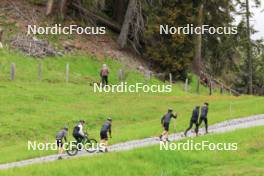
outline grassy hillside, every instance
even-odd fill
[[[228,119],[251,115],[264,113],[264,97],[259,97],[247,96],[235,97],[227,95],[219,96],[221,95],[207,96],[207,88],[202,88],[201,95],[194,94],[195,86],[195,80],[190,86],[190,93],[183,92],[181,83],[174,85],[171,93],[164,94],[160,93],[94,93],[89,83],[99,81],[98,71],[103,63],[107,63],[111,69],[110,82],[114,84],[118,82],[117,74],[119,69],[125,67],[112,59],[98,60],[90,56],[84,55],[70,55],[62,57],[48,58],[42,60],[38,60],[7,50],[0,50],[0,151],[0,163],[13,161],[45,155],[52,152],[37,152],[27,151],[27,140],[36,140],[42,142],[49,141],[53,141],[56,133],[59,129],[65,125],[70,126],[70,137],[73,126],[77,123],[79,119],[86,119],[86,129],[92,137],[99,138],[99,130],[106,117],[111,116],[113,119],[113,138],[110,142],[111,144],[124,141],[152,136],[158,136],[162,130],[160,124],[160,117],[166,112],[168,107],[173,107],[179,114],[176,131],[181,131],[187,127],[193,107],[198,104],[200,105],[205,101],[210,102],[209,119],[209,123],[212,124]],[[164,84],[154,78],[147,82],[142,74],[132,70],[127,70],[127,80],[129,84],[140,82],[145,82],[148,84]],[[16,63],[16,76],[15,81],[10,81],[10,63]],[[70,83],[65,83],[65,67],[68,62],[70,65]],[[37,69],[39,63],[42,63],[43,69],[43,81],[38,81],[38,73]],[[171,131],[175,131],[171,126]]]
[[[195,138],[194,142],[208,141],[211,143],[238,143],[238,151],[164,151],[160,151],[158,146],[150,147],[127,152],[111,153],[98,156],[59,161],[40,165],[33,165],[28,167],[11,169],[6,171],[0,171],[0,174],[7,176],[15,176],[19,174],[21,176],[29,176],[38,174],[44,176],[56,175],[57,176],[69,176],[74,175],[83,176],[88,175],[99,176],[107,174],[108,176],[121,175],[127,176],[134,175],[150,175],[183,176],[190,175],[213,176],[220,176],[224,175],[229,176],[259,176],[263,175],[263,163],[264,165],[263,156],[264,155],[263,148],[264,140],[262,136],[264,135],[264,127],[256,127],[258,128],[245,129],[225,134],[211,135]],[[180,142],[187,142],[185,140]]]

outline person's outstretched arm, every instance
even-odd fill
[[[166,115],[162,116],[161,120],[161,124],[165,123],[164,122],[165,116]]]
[[[176,113],[171,115],[173,116],[172,117],[175,119],[177,119],[177,115],[179,114]]]

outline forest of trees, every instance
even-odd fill
[[[228,85],[242,93],[255,94],[264,94],[264,48],[263,41],[259,40],[256,41],[251,39],[251,35],[256,32],[250,24],[250,20],[252,16],[250,4],[254,4],[256,8],[260,7],[260,0],[183,0],[79,0],[63,0],[57,1],[51,0],[47,0],[47,10],[46,15],[54,15],[54,8],[58,8],[58,15],[64,19],[68,16],[81,17],[82,20],[88,23],[99,24],[103,24],[118,35],[117,41],[121,49],[126,48],[131,48],[150,63],[150,67],[157,72],[172,73],[177,80],[183,80],[193,72],[198,75],[205,73],[215,78],[221,78]],[[216,34],[192,35],[160,35],[160,24],[166,24],[172,26],[184,26],[187,24],[193,24],[198,27],[204,24],[216,27],[221,26],[232,26],[237,25],[238,29],[238,34],[234,35],[220,35]],[[235,16],[240,16],[241,21],[236,21]]]

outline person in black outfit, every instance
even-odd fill
[[[110,139],[112,137],[111,134],[112,123],[112,119],[110,118],[108,118],[106,122],[103,125],[100,131],[100,136],[101,140],[100,143],[100,147],[104,148],[106,150],[101,149],[100,151],[105,151],[105,152],[109,151],[107,149],[108,141],[108,137],[107,133],[109,132]]]
[[[208,107],[210,105],[206,102],[205,102],[201,109],[201,113],[198,126],[200,126],[203,121],[204,121],[205,125],[205,128],[207,134],[208,132],[208,119],[207,121]]]
[[[198,136],[198,124],[199,112],[199,108],[201,107],[197,106],[196,106],[193,111],[192,116],[190,121],[190,125],[189,126],[184,133],[185,136],[187,136],[187,133],[193,126],[194,123],[196,127],[195,130],[196,136]]]
[[[162,126],[164,129],[163,133],[159,137],[162,142],[163,135],[166,140],[166,141],[170,141],[168,140],[169,130],[169,126],[171,118],[172,118],[176,119],[177,117],[177,113],[173,114],[172,111],[173,113],[173,109],[171,108],[169,108],[167,113],[161,118],[161,122]]]

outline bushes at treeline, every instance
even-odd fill
[[[236,0],[232,1],[228,0],[203,0],[199,1],[193,0],[98,0],[67,0],[81,3],[84,8],[89,9],[89,12],[96,14],[95,19],[105,18],[105,20],[99,20],[100,23],[105,22],[110,26],[114,26],[115,32],[119,31],[116,29],[120,24],[120,32],[117,42],[122,44],[121,49],[125,46],[133,48],[138,53],[142,55],[148,62],[150,67],[157,72],[172,73],[174,79],[183,80],[187,77],[191,71],[201,71],[206,73],[216,78],[220,78],[230,86],[244,93],[248,93],[248,80],[252,77],[248,74],[249,68],[253,68],[253,87],[255,92],[260,92],[263,86],[263,73],[262,75],[263,65],[261,63],[263,56],[263,42],[261,42],[249,41],[248,36],[248,29],[253,33],[254,29],[248,27],[246,20],[246,0]],[[188,23],[197,26],[204,24],[214,27],[231,27],[237,24],[238,33],[234,35],[212,34],[206,33],[201,36],[201,41],[197,40],[197,35],[193,34],[176,34],[160,35],[160,25],[165,25],[177,27],[185,27]],[[252,65],[249,59],[248,50],[249,42],[252,47]],[[235,21],[235,15],[242,17],[241,22]],[[259,6],[260,0],[254,0],[255,5]],[[75,11],[68,11],[69,14],[73,13],[76,15]],[[195,70],[195,66],[200,68]],[[80,13],[81,17],[84,13]],[[112,21],[105,21],[110,19]],[[261,52],[259,48],[262,48]]]

